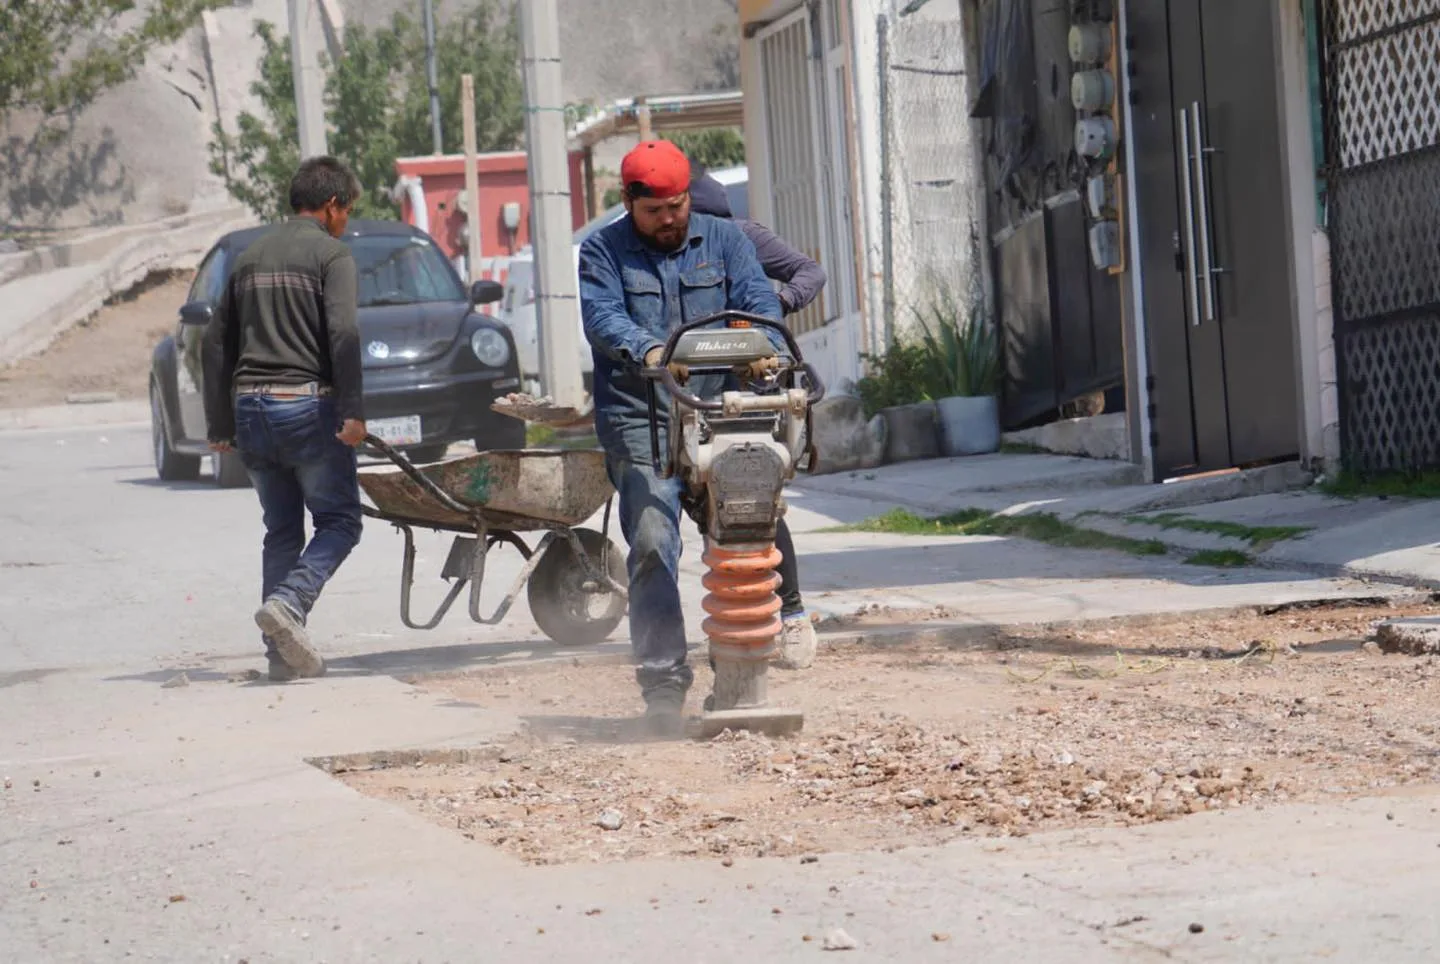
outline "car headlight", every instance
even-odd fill
[[[509,345],[503,334],[493,328],[483,327],[478,329],[471,335],[470,344],[475,357],[485,366],[498,368],[503,367],[510,357]]]

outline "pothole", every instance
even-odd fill
[[[1440,692],[1440,666],[1434,659],[1385,656],[1359,645],[1376,619],[1397,614],[1360,606],[1321,610],[1088,625],[1072,630],[1014,629],[954,646],[928,639],[876,648],[858,642],[825,647],[812,670],[771,674],[771,702],[805,710],[806,729],[793,739],[729,733],[710,741],[645,742],[636,723],[641,706],[631,667],[610,664],[560,665],[547,672],[492,671],[416,683],[450,698],[514,714],[522,723],[513,735],[489,745],[455,749],[388,751],[311,761],[361,793],[393,801],[442,826],[536,864],[680,857],[716,859],[881,849],[937,843],[963,836],[1006,836],[1071,827],[1145,824],[1215,810],[1376,793],[1435,782],[1437,761],[1432,709]],[[711,683],[702,657],[690,703],[693,711]]]

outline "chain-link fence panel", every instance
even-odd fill
[[[888,224],[884,246],[886,323],[891,331],[899,335],[915,324],[917,311],[948,294],[967,316],[983,303],[978,247],[980,185],[969,105],[963,25],[957,13],[953,20],[908,18],[889,21],[881,33],[883,185],[882,214]]]

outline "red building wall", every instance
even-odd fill
[[[478,191],[480,198],[479,225],[481,233],[481,256],[487,258],[509,256],[531,242],[527,155],[523,152],[478,154]],[[429,233],[450,258],[467,254],[460,230],[466,219],[457,206],[457,198],[464,190],[464,160],[461,154],[397,159],[396,166],[399,175],[419,177],[424,194],[429,220]],[[577,229],[586,222],[583,171],[583,153],[576,151],[569,155],[572,226]],[[519,227],[513,234],[505,228],[502,213],[503,205],[517,201],[521,206]],[[415,220],[408,197],[401,201],[401,218],[413,225]]]

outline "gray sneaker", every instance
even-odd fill
[[[326,670],[325,663],[310,642],[303,620],[289,605],[272,597],[255,614],[255,621],[264,634],[273,641],[278,657],[301,678],[313,678],[323,676]],[[275,668],[272,661],[272,679],[277,679]]]
[[[780,646],[780,652],[774,662],[778,668],[796,670],[809,668],[814,662],[817,651],[817,637],[813,622],[806,613],[802,612],[793,616],[784,618]]]
[[[282,659],[277,652],[267,653],[268,667],[268,677],[271,682],[280,683],[292,682],[300,678],[299,673]]]

